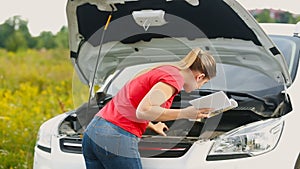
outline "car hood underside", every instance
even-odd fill
[[[69,0],[67,6],[67,12],[70,37],[70,43],[71,57],[77,72],[85,84],[90,84],[92,78],[93,71],[85,72],[81,71],[82,65],[79,57],[89,57],[87,53],[81,54],[82,46],[91,46],[96,48],[90,52],[96,57],[100,57],[99,69],[105,70],[107,68],[100,66],[107,65],[113,65],[111,58],[115,58],[126,57],[133,53],[122,49],[127,49],[126,45],[139,46],[128,50],[145,51],[138,48],[140,46],[147,48],[161,48],[159,45],[165,44],[162,50],[171,52],[181,57],[194,47],[201,47],[213,53],[218,51],[212,46],[206,46],[200,43],[189,44],[189,42],[194,42],[198,39],[205,39],[209,42],[216,39],[220,41],[223,39],[249,42],[248,49],[255,45],[255,50],[259,47],[262,54],[256,56],[252,59],[267,60],[278,68],[273,71],[283,75],[281,80],[288,85],[291,82],[284,59],[273,43],[257,24],[252,16],[234,0],[203,0],[197,5],[192,5],[183,0],[173,1],[158,0],[158,1],[141,0],[137,1],[128,1],[123,3],[107,4],[112,1],[83,0],[79,1],[73,1]],[[165,23],[158,26],[153,26],[149,25],[145,22],[143,26],[139,25],[134,18],[132,13],[141,11],[164,11],[164,17]],[[181,40],[181,46],[176,48],[183,50],[174,52],[176,51],[165,46],[169,44],[163,41],[167,38],[180,39],[186,39],[186,41]],[[120,54],[113,56],[106,53],[112,48]],[[152,42],[150,46],[144,45],[152,41],[158,41],[158,45],[154,46]],[[163,59],[164,55],[156,50],[155,55]],[[105,80],[108,76],[98,75],[98,79]],[[225,55],[220,55],[220,61],[226,60]],[[232,43],[232,50],[234,53],[236,43]],[[110,24],[107,23],[110,14],[112,16]],[[95,60],[88,65],[95,67]],[[109,46],[105,47],[99,46],[100,43]],[[230,46],[230,41],[227,41],[227,47]],[[118,45],[111,46],[111,42]],[[258,67],[263,67],[265,63],[263,63]],[[147,59],[143,62],[150,63]],[[139,55],[146,54],[141,52]]]

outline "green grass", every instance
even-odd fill
[[[21,51],[16,53],[8,52],[4,50],[0,50],[0,95],[1,99],[0,104],[0,126],[1,130],[0,135],[0,169],[31,169],[33,165],[33,152],[37,134],[40,125],[48,119],[54,116],[74,108],[72,93],[73,68],[69,58],[69,51],[57,49],[48,51],[42,50],[41,51],[33,50]]]

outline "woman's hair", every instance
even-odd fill
[[[204,51],[200,49],[198,56],[193,63],[189,68],[193,71],[199,71],[205,74],[205,76],[209,79],[210,79],[216,76],[216,64],[215,60],[212,56],[212,55],[207,52]]]
[[[215,60],[212,55],[207,52],[200,49],[201,48],[196,48],[192,50],[183,58],[183,59],[175,64],[175,65],[181,69],[185,69],[190,68],[190,70],[194,71],[198,71],[204,73],[207,78],[210,79],[216,76],[216,64]]]
[[[174,66],[181,70],[188,69],[188,68],[193,71],[198,71],[205,74],[206,78],[210,79],[216,76],[216,64],[215,60],[212,55],[207,52],[200,49],[200,48],[196,48],[192,50],[181,60],[176,62],[170,63],[165,63],[159,64],[153,67],[144,69],[135,76],[136,77],[140,75],[149,71],[150,70],[163,65],[169,65]]]

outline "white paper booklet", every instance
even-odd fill
[[[210,108],[214,109],[213,112],[209,113],[209,116],[207,117],[210,117],[214,116],[238,106],[238,103],[233,99],[229,99],[226,94],[222,91],[219,91],[206,96],[189,101],[189,103],[193,105],[194,107],[198,109],[205,108]]]

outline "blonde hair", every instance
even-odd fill
[[[210,79],[216,76],[216,64],[215,60],[212,55],[207,52],[200,49],[200,48],[196,48],[189,52],[186,57],[181,60],[180,62],[182,61],[187,63],[186,67],[190,68],[193,71],[198,71],[204,73],[207,78]]]
[[[210,79],[216,76],[216,64],[215,60],[212,55],[205,51],[199,48],[194,48],[196,49],[192,49],[182,60],[176,62],[170,63],[163,63],[150,68],[148,68],[142,71],[135,76],[137,76],[147,72],[152,69],[165,65],[169,65],[174,66],[181,70],[188,69],[188,68],[193,71],[198,71],[205,74],[205,76],[209,79]]]

